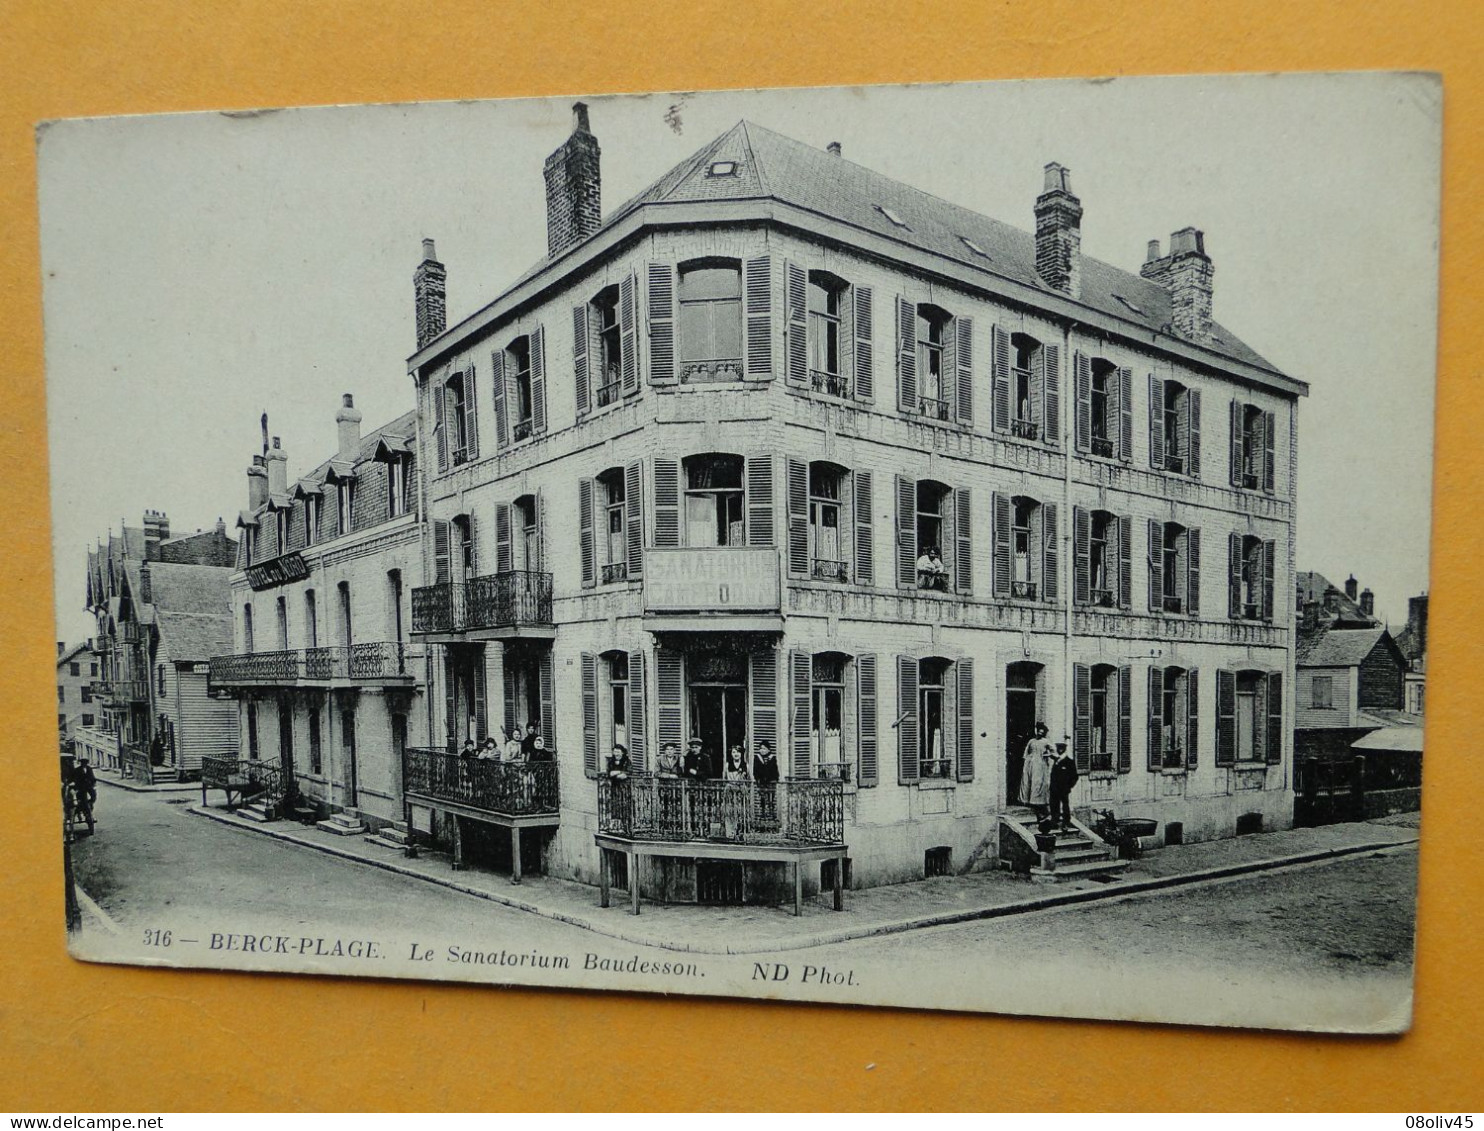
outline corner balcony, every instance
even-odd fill
[[[245,653],[211,658],[208,685],[211,694],[236,688],[265,688],[345,686],[409,686],[417,681],[417,661],[423,657],[421,651],[399,642],[366,642],[341,646]]]
[[[442,642],[526,638],[552,639],[554,635],[552,616],[552,574],[532,571],[512,571],[455,582],[447,582],[415,588],[412,594],[412,634]]]
[[[782,591],[779,553],[773,548],[721,547],[695,548],[651,548],[646,551],[643,603],[644,627],[654,631],[782,631]]]
[[[148,698],[148,688],[146,680],[131,678],[94,680],[90,685],[93,698],[102,703],[117,706],[127,706],[133,703],[147,702]]]

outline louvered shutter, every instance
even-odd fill
[[[915,588],[917,582],[915,568],[917,554],[916,543],[916,481],[898,475],[895,480],[897,501],[897,529],[896,533],[897,555],[897,586],[903,588]]]
[[[1201,475],[1201,392],[1196,389],[1189,389],[1186,395],[1186,408],[1188,419],[1187,427],[1188,439],[1186,472],[1191,478],[1199,479]]]
[[[1282,760],[1284,736],[1283,719],[1283,675],[1274,671],[1266,676],[1266,736],[1265,759],[1268,764],[1280,764]]]
[[[791,261],[785,261],[787,319],[786,324],[787,368],[787,379],[789,383],[798,386],[807,386],[810,380],[806,332],[807,322],[807,276],[803,269]]]
[[[900,720],[898,727],[898,771],[899,785],[917,781],[919,777],[918,726],[918,662],[915,658],[899,655],[897,659],[898,679],[898,713]]]
[[[1148,520],[1148,559],[1149,565],[1148,606],[1151,611],[1161,611],[1163,607],[1163,527],[1158,521]]]
[[[443,669],[445,721],[445,736],[448,749],[453,751],[457,745],[458,712],[457,701],[457,684],[452,655],[445,650]]]
[[[789,457],[786,461],[787,475],[787,566],[790,577],[807,578],[810,574],[808,543],[808,464]]]
[[[539,730],[548,752],[554,753],[557,749],[555,733],[554,686],[553,657],[551,650],[541,652],[538,661],[538,677],[541,715]]]
[[[1060,387],[1060,346],[1047,343],[1040,351],[1043,366],[1042,413],[1043,439],[1052,447],[1060,447],[1061,440]]]
[[[748,259],[746,266],[746,374],[749,379],[768,380],[772,378],[771,261],[769,255]]]
[[[751,735],[755,754],[757,742],[767,741],[776,754],[779,750],[778,719],[777,652],[772,649],[750,653],[750,677],[752,704]]]
[[[657,385],[675,384],[677,378],[675,360],[675,283],[673,266],[663,263],[650,263],[647,268],[649,369],[651,383]]]
[[[956,533],[955,542],[956,546],[954,580],[956,591],[965,594],[972,594],[972,541],[971,500],[969,488],[957,488],[955,492],[954,513]]]
[[[437,465],[439,473],[448,471],[449,459],[446,422],[445,417],[445,393],[443,384],[437,384],[430,391]]]
[[[904,413],[915,414],[919,410],[916,367],[916,307],[900,295],[897,300],[897,361],[898,407]]]
[[[1133,454],[1133,416],[1134,382],[1131,368],[1124,367],[1117,370],[1119,422],[1118,453],[1121,460],[1131,462]]]
[[[629,753],[635,772],[645,772],[647,764],[646,688],[644,653],[638,649],[628,653],[628,669],[629,673],[628,696],[629,704],[628,723]]]
[[[668,744],[673,744],[678,750],[683,741],[683,669],[681,653],[662,647],[656,649],[657,719],[657,741],[661,749]],[[753,697],[756,704],[760,690],[754,680]],[[754,722],[754,734],[758,738],[756,726]]]
[[[1073,602],[1078,605],[1091,604],[1091,513],[1085,508],[1073,505],[1074,529],[1074,579]],[[1105,559],[1111,556],[1105,547]]]
[[[1199,528],[1187,529],[1185,536],[1186,582],[1186,613],[1192,616],[1198,615],[1200,610],[1200,588],[1201,532]]]
[[[1236,487],[1243,486],[1244,459],[1243,461],[1244,406],[1234,398],[1230,403],[1229,417],[1230,431],[1230,483]]]
[[[481,650],[475,658],[473,664],[473,713],[476,734],[471,736],[478,742],[488,735],[488,721],[486,697],[486,656]]]
[[[465,521],[468,534],[468,552],[465,572],[467,577],[474,577],[479,575],[478,534],[475,515],[472,509],[465,516]]]
[[[588,361],[589,328],[588,307],[586,303],[573,306],[573,339],[574,383],[577,415],[582,416],[589,412],[591,408],[590,383]]]
[[[993,569],[992,590],[994,596],[1004,598],[1011,596],[1011,501],[1009,496],[995,491],[992,496],[993,524]]]
[[[435,583],[440,584],[448,583],[451,577],[450,562],[450,541],[449,522],[436,519],[433,523],[434,539],[434,551]]]
[[[1186,673],[1186,768],[1194,771],[1198,766],[1199,728],[1199,670],[1191,668]]]
[[[1243,558],[1242,549],[1242,536],[1234,532],[1228,536],[1229,555],[1228,592],[1229,598],[1228,617],[1235,619],[1241,617],[1243,612],[1242,575]]]
[[[869,403],[874,401],[873,340],[873,289],[866,286],[857,286],[853,288],[854,312],[854,339],[855,393],[859,400]]]
[[[475,366],[471,363],[464,375],[465,399],[465,427],[467,460],[472,462],[478,459],[480,450],[479,441],[477,404],[477,378]]]
[[[1091,688],[1091,668],[1082,664],[1074,664],[1074,680],[1073,753],[1077,770],[1083,775],[1091,771],[1092,737]]]
[[[861,654],[856,659],[858,701],[857,722],[858,752],[858,785],[863,788],[877,785],[879,757],[877,661],[875,654]]]
[[[637,351],[636,276],[631,273],[621,279],[619,285],[619,315],[620,375],[625,395],[636,393],[640,387]]]
[[[1232,766],[1236,759],[1236,678],[1234,672],[1227,670],[1217,670],[1217,689],[1216,742],[1215,765],[1220,766]]]
[[[962,424],[973,425],[973,319],[969,317],[959,317],[954,320],[956,343],[955,361],[957,382],[956,389],[956,419]]]
[[[544,327],[537,326],[530,335],[531,398],[532,402],[532,435],[541,435],[547,431],[547,409],[544,341]]]
[[[510,572],[514,569],[511,521],[511,507],[507,504],[495,504],[496,536],[496,572],[502,574]]]
[[[677,460],[657,456],[653,461],[654,489],[654,545],[658,548],[669,548],[678,547],[680,543],[679,508],[679,486],[680,466]]]
[[[1275,542],[1271,540],[1263,540],[1262,547],[1263,587],[1262,592],[1262,618],[1270,623],[1274,618],[1275,610],[1275,573],[1276,549]]]
[[[1042,519],[1043,556],[1042,571],[1042,598],[1048,602],[1056,602],[1059,598],[1059,529],[1057,504],[1045,503],[1041,505]]]
[[[773,455],[749,456],[746,461],[747,473],[746,500],[747,508],[747,544],[751,547],[769,547],[775,544],[774,521]]]
[[[1117,590],[1119,607],[1125,609],[1132,609],[1132,518],[1128,516],[1120,516],[1115,519],[1117,535],[1118,586]]]
[[[812,655],[803,649],[792,649],[789,654],[790,672],[790,774],[797,779],[812,779],[811,752],[811,715]]]
[[[1121,774],[1131,772],[1131,760],[1132,670],[1131,666],[1123,666],[1118,669],[1117,719],[1118,730],[1117,734],[1116,761],[1117,771]]]
[[[1149,426],[1150,466],[1158,471],[1166,468],[1164,422],[1164,382],[1151,373],[1148,380],[1149,396]]]
[[[1275,456],[1276,418],[1274,412],[1262,412],[1263,428],[1263,462],[1262,483],[1264,491],[1271,493],[1275,490]]]
[[[1148,670],[1148,742],[1147,767],[1150,772],[1159,772],[1162,766],[1163,687],[1164,673],[1163,668],[1151,666]]]
[[[959,782],[971,782],[975,777],[974,728],[974,661],[970,657],[955,661],[957,701],[956,777]]]
[[[506,734],[515,735],[517,723],[516,716],[516,674],[512,666],[506,665],[502,667],[503,675],[503,715]]]
[[[1078,452],[1086,453],[1091,451],[1092,421],[1092,386],[1091,359],[1080,351],[1074,351],[1075,421],[1075,447]]]
[[[504,349],[497,349],[491,353],[492,369],[492,396],[496,421],[496,438],[497,448],[504,448],[510,443],[509,416],[507,405],[507,379]]]
[[[1000,433],[1008,433],[1010,428],[1011,410],[1010,341],[1009,332],[996,324],[992,329],[992,377],[993,399],[992,429]]]
[[[594,518],[594,481],[588,477],[579,480],[579,529],[581,584],[586,588],[594,587],[596,581],[596,564]]]
[[[599,772],[597,656],[588,652],[583,652],[580,657],[581,667],[583,732],[583,760],[585,772],[592,776]]]
[[[634,461],[625,466],[625,496],[626,574],[629,580],[643,576],[643,543],[644,533],[643,510],[643,488],[642,461]]]
[[[870,471],[858,470],[853,474],[854,490],[855,555],[854,582],[863,585],[874,585],[873,504],[872,475]]]

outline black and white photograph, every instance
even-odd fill
[[[87,961],[1355,1033],[1402,1033],[1411,1022],[1426,681],[1442,101],[1435,75],[1370,73],[1175,77],[616,95],[78,119],[45,123],[37,138],[55,576],[59,767],[70,953]]]

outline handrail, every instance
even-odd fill
[[[489,812],[517,816],[556,814],[560,806],[558,767],[556,761],[505,761],[478,758],[433,748],[407,747],[402,753],[404,793],[467,806]]]
[[[749,781],[698,781],[636,774],[626,778],[603,778],[597,781],[599,832],[633,839],[690,842],[717,842],[762,845],[832,845],[844,843],[844,786],[839,780],[794,780],[768,784]]]
[[[507,571],[501,573],[472,578],[462,582],[446,582],[414,588],[412,595],[413,633],[459,632],[475,629],[526,626],[548,626],[552,624],[552,575],[546,572],[530,571]]]

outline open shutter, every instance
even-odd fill
[[[657,385],[675,384],[677,378],[675,362],[675,284],[673,267],[666,263],[649,263],[647,270],[649,367],[651,383]]]
[[[794,649],[789,652],[790,682],[790,775],[800,780],[814,777],[811,762],[811,726],[812,655],[806,650]]]
[[[577,415],[581,416],[589,412],[591,407],[588,356],[589,328],[587,303],[573,306],[573,339],[574,383]]]
[[[583,652],[580,659],[581,667],[583,734],[583,762],[585,772],[590,775],[596,775],[599,771],[597,657],[590,652]]]
[[[1164,382],[1151,373],[1148,380],[1149,394],[1149,426],[1150,466],[1158,471],[1166,468],[1164,422]]]
[[[773,456],[769,455],[747,457],[747,477],[746,492],[747,514],[747,544],[751,547],[769,547],[775,544],[774,523]]]
[[[532,331],[530,338],[531,391],[532,407],[532,435],[544,434],[547,430],[547,414],[544,342],[544,328],[539,326]]]
[[[1188,437],[1186,475],[1199,480],[1201,473],[1201,392],[1196,389],[1189,389],[1186,395],[1187,429]]]
[[[785,261],[787,323],[786,328],[787,360],[786,376],[789,383],[798,386],[807,386],[810,380],[806,332],[807,306],[807,276],[803,269],[791,261]]]
[[[506,665],[502,667],[503,675],[503,711],[504,727],[507,734],[516,736],[516,707],[517,701],[516,674],[513,667]]]
[[[465,516],[465,521],[468,539],[468,547],[467,560],[465,564],[465,577],[474,577],[479,575],[478,541],[475,512],[471,509]]]
[[[916,481],[898,475],[896,479],[897,511],[897,529],[896,533],[897,555],[897,586],[903,588],[916,588],[915,566],[917,554],[916,543]]]
[[[856,659],[858,703],[857,720],[858,755],[858,785],[863,788],[877,785],[879,770],[878,689],[877,659],[875,654],[860,654]]]
[[[872,475],[870,471],[859,470],[853,473],[854,493],[855,557],[854,581],[858,584],[874,585],[873,511],[872,492]]]
[[[511,521],[511,507],[507,504],[495,504],[496,532],[496,572],[503,574],[513,571],[513,555]]]
[[[768,255],[747,260],[745,285],[746,299],[746,375],[749,379],[768,380],[772,378],[771,277],[771,260]]]
[[[1124,367],[1117,370],[1117,401],[1119,413],[1118,453],[1121,460],[1131,462],[1133,453],[1133,416],[1134,382],[1131,368]]]
[[[916,307],[900,295],[897,300],[897,350],[898,406],[903,413],[916,414],[919,409],[916,367]]]
[[[1243,486],[1243,430],[1244,407],[1235,397],[1230,403],[1229,419],[1230,429],[1230,481],[1233,486],[1239,487]]]
[[[637,350],[636,277],[631,273],[621,279],[619,285],[619,315],[620,374],[625,395],[637,392],[640,386]]]
[[[681,653],[662,647],[656,649],[657,691],[657,740],[661,748],[672,743],[678,750],[684,739],[682,732],[683,669]],[[760,692],[754,680],[754,704]],[[754,724],[754,737],[762,737],[758,733]]]
[[[897,701],[900,720],[898,727],[898,775],[899,785],[917,781],[919,776],[918,728],[917,706],[918,692],[918,662],[915,658],[899,655],[897,659],[898,679],[898,692]]]
[[[997,491],[992,494],[993,526],[993,567],[992,590],[995,597],[1008,598],[1011,593],[1011,497]]]
[[[1217,700],[1215,765],[1220,766],[1232,766],[1236,761],[1236,702],[1235,673],[1228,670],[1217,670]]]
[[[457,748],[458,738],[458,722],[457,683],[452,656],[445,650],[443,669],[445,720],[445,736],[448,749],[451,751]],[[249,713],[249,723],[256,717]],[[249,711],[256,705],[249,703]],[[255,749],[256,743],[250,745]]]
[[[807,578],[810,574],[808,547],[808,464],[789,457],[786,461],[787,473],[787,566],[790,577]]]
[[[975,773],[973,696],[974,688],[974,661],[970,658],[963,658],[954,663],[957,675],[957,718],[956,771],[958,782],[971,782]]]
[[[1278,764],[1282,762],[1284,736],[1283,725],[1283,675],[1274,671],[1266,676],[1266,724],[1267,740],[1265,748],[1265,759],[1268,764]]]
[[[1091,668],[1082,664],[1074,664],[1074,681],[1073,752],[1077,770],[1082,774],[1090,773],[1092,744],[1091,687]]]
[[[473,661],[473,714],[476,733],[469,736],[480,742],[489,735],[486,696],[486,655],[481,651]]]
[[[1091,536],[1091,513],[1083,507],[1074,506],[1073,512],[1074,526],[1074,579],[1073,602],[1078,605],[1088,605],[1091,601],[1091,560],[1090,556]]]
[[[1132,609],[1132,518],[1128,516],[1118,516],[1115,522],[1117,533],[1118,586],[1117,590],[1119,607],[1125,609]]]
[[[1186,769],[1195,770],[1198,765],[1199,720],[1199,674],[1197,669],[1191,668],[1186,673]]]
[[[956,418],[959,423],[973,425],[973,319],[969,317],[958,317],[954,322],[956,341],[955,361],[956,367]]]
[[[643,576],[643,542],[644,534],[643,511],[643,481],[641,461],[634,461],[625,466],[625,494],[626,576],[631,579]]]
[[[1275,489],[1275,448],[1276,418],[1274,412],[1264,412],[1262,416],[1263,446],[1263,458],[1262,485],[1265,492],[1272,493]]]
[[[581,583],[584,588],[594,587],[596,581],[596,562],[594,524],[594,481],[588,477],[579,480],[579,528]]]
[[[1054,447],[1060,447],[1061,440],[1060,387],[1060,346],[1047,343],[1040,351],[1043,367],[1042,394],[1043,414],[1042,419],[1044,441]]]
[[[444,409],[445,399],[444,385],[437,384],[430,387],[429,392],[437,468],[439,472],[446,472],[448,468],[448,448]]]
[[[1275,541],[1265,540],[1262,545],[1263,580],[1262,601],[1262,615],[1264,620],[1270,622],[1274,619],[1275,609],[1275,570],[1276,550]]]
[[[479,439],[477,409],[477,377],[475,367],[471,364],[464,374],[465,400],[465,428],[467,460],[471,462],[479,458]]]
[[[992,426],[994,431],[1007,434],[1010,428],[1011,410],[1010,341],[1009,332],[996,324],[992,329],[992,378],[993,400]]]
[[[1229,556],[1228,587],[1228,616],[1234,619],[1242,616],[1242,536],[1234,532],[1228,536]]]
[[[1132,666],[1122,666],[1118,670],[1116,766],[1119,773],[1131,773],[1131,764]]]
[[[1163,688],[1164,672],[1163,668],[1152,666],[1148,670],[1148,744],[1147,767],[1150,772],[1159,772],[1162,766]]]
[[[644,653],[638,649],[628,653],[629,682],[628,687],[629,708],[627,729],[631,762],[636,772],[645,772],[647,763],[646,689]]]
[[[1148,564],[1149,568],[1148,599],[1149,610],[1157,612],[1163,610],[1163,527],[1157,520],[1148,520]]]
[[[1185,537],[1186,543],[1186,612],[1193,617],[1200,613],[1200,568],[1201,532],[1199,528],[1192,528],[1187,530]]]
[[[873,340],[873,288],[859,285],[853,288],[854,316],[854,344],[855,396],[862,401],[869,403],[874,401]]]
[[[767,741],[776,754],[779,750],[778,721],[777,652],[772,649],[750,653],[750,678],[752,705],[751,736],[755,754],[757,742]]]
[[[507,384],[505,350],[497,349],[491,353],[492,367],[492,395],[496,421],[496,440],[497,448],[502,448],[510,444],[509,416],[507,405]]]
[[[658,548],[669,548],[678,547],[680,543],[679,508],[679,485],[680,467],[678,461],[664,457],[656,457],[653,461],[654,489],[654,546]]]
[[[1059,598],[1059,528],[1057,503],[1043,503],[1041,507],[1042,516],[1043,555],[1041,585],[1041,597],[1048,602],[1056,602]]]
[[[956,534],[955,542],[956,546],[954,578],[955,588],[959,593],[972,594],[972,542],[971,501],[969,488],[956,488],[954,510]]]
[[[1080,351],[1074,351],[1074,377],[1075,409],[1074,415],[1075,447],[1078,452],[1086,453],[1091,450],[1092,414],[1092,390],[1091,359]]]
[[[433,521],[434,540],[435,583],[442,584],[449,582],[451,577],[450,562],[450,529],[448,521],[437,520]]]
[[[538,677],[541,715],[539,731],[548,752],[556,752],[554,697],[554,678],[552,653],[549,649],[540,653],[538,661]]]

